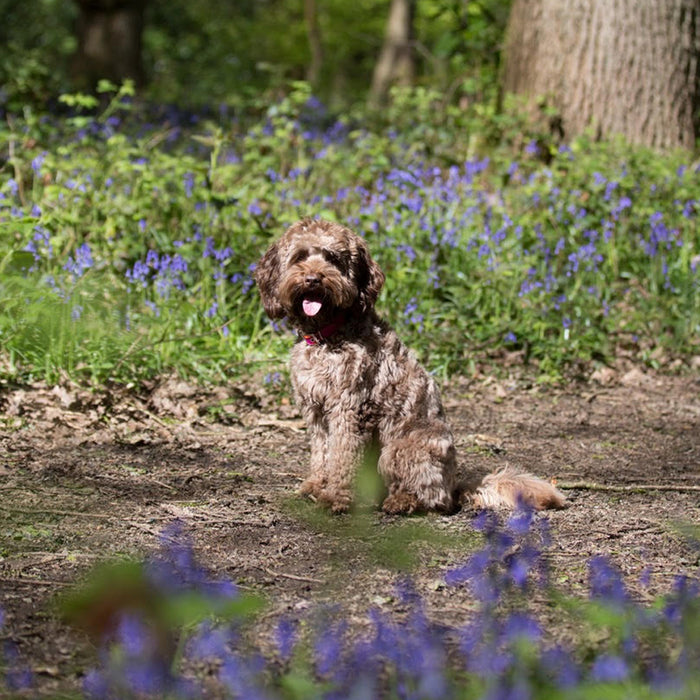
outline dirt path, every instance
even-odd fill
[[[443,586],[445,568],[463,562],[470,547],[472,513],[406,519],[370,514],[367,527],[357,529],[351,517],[331,518],[293,496],[304,473],[306,450],[304,429],[293,408],[243,386],[206,392],[171,379],[155,387],[147,396],[93,394],[73,388],[6,390],[0,393],[0,606],[7,612],[3,636],[14,640],[36,673],[41,691],[74,688],[92,653],[83,636],[57,621],[50,608],[53,597],[105,557],[143,552],[153,548],[159,530],[176,516],[189,524],[201,563],[266,597],[269,604],[263,620],[311,608],[317,601],[340,600],[359,620],[370,605],[392,608],[397,553],[382,545],[402,531],[406,536],[398,541],[419,562],[412,573],[432,612],[457,624],[470,614],[469,592]],[[471,468],[486,471],[508,462],[575,487],[565,489],[573,505],[567,510],[549,514],[553,538],[550,556],[558,586],[580,595],[586,590],[586,559],[598,553],[610,554],[622,569],[634,594],[645,600],[669,589],[676,574],[698,575],[700,560],[675,529],[676,522],[700,524],[700,379],[693,377],[656,377],[633,370],[605,386],[594,384],[542,391],[519,381],[454,381],[444,392],[462,460]],[[652,574],[647,587],[638,583],[643,571]]]

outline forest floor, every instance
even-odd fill
[[[304,426],[294,407],[251,382],[208,390],[175,379],[163,379],[141,394],[92,392],[72,386],[0,388],[0,606],[7,614],[0,638],[14,641],[36,676],[39,695],[79,688],[81,675],[95,658],[84,634],[69,627],[56,616],[53,602],[102,560],[153,551],[161,529],[176,517],[188,524],[200,562],[213,571],[264,597],[268,605],[259,622],[261,635],[266,634],[266,622],[287,614],[301,614],[321,602],[336,601],[359,621],[372,605],[389,610],[398,604],[392,592],[398,577],[396,559],[380,543],[404,528],[403,548],[417,559],[411,573],[431,615],[455,625],[465,622],[474,608],[468,589],[444,586],[444,571],[464,562],[474,545],[473,512],[398,518],[371,512],[368,528],[354,528],[352,516],[321,516],[316,506],[294,495],[304,475],[307,452]],[[548,513],[553,540],[548,552],[555,584],[569,594],[586,596],[588,558],[608,554],[621,569],[634,596],[645,601],[670,590],[676,574],[699,576],[700,554],[683,539],[681,524],[700,526],[700,379],[697,375],[665,376],[630,368],[599,372],[595,381],[543,388],[522,377],[455,379],[442,389],[445,406],[453,427],[461,461],[470,469],[488,472],[505,462],[557,480],[571,502],[569,509]],[[433,532],[437,538],[411,536],[411,532]]]

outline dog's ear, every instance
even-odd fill
[[[264,308],[268,316],[273,319],[277,318],[281,318],[285,316],[285,312],[278,298],[278,282],[281,274],[279,246],[275,242],[265,253],[256,267],[254,277],[260,293]]]
[[[379,266],[371,257],[366,245],[363,240],[358,247],[357,281],[358,285],[360,309],[365,312],[373,307],[383,286],[385,279],[384,273]]]

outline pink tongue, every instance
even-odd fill
[[[302,303],[302,307],[304,312],[307,316],[315,316],[319,312],[322,307],[322,302],[316,300],[308,299],[304,299]]]

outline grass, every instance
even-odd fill
[[[125,85],[103,114],[80,113],[81,99],[73,99],[70,114],[14,116],[0,127],[0,146],[9,156],[0,176],[0,334],[4,378],[19,381],[41,378],[53,383],[66,374],[78,382],[130,384],[164,372],[216,383],[244,373],[266,373],[281,365],[289,344],[289,332],[265,318],[250,276],[261,253],[291,222],[306,214],[335,219],[360,231],[388,276],[378,306],[436,374],[469,373],[481,362],[515,350],[545,382],[610,361],[621,350],[654,367],[700,353],[700,226],[700,176],[689,153],[661,155],[615,143],[601,144],[583,138],[567,146],[556,146],[529,129],[514,109],[503,115],[436,107],[436,97],[426,90],[399,93],[382,122],[359,113],[334,117],[313,99],[304,84],[297,84],[282,101],[262,108],[263,100],[235,118],[217,120],[137,105]]]

